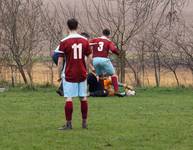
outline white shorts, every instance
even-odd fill
[[[105,75],[103,74],[111,75],[115,74],[115,70],[109,58],[98,57],[94,57],[96,58],[93,58],[93,64],[96,71],[97,75]]]
[[[86,80],[82,82],[76,83],[78,82],[69,82],[64,79],[66,78],[63,78],[63,87],[64,97],[68,98],[77,97],[83,97],[87,96],[87,80]]]

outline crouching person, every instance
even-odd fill
[[[91,74],[90,72],[87,76],[87,81],[89,92],[89,96],[98,97],[104,97],[108,96],[108,91],[104,89],[103,80],[104,79],[97,79],[96,74],[95,74],[91,72]]]
[[[54,64],[58,65],[58,59],[61,53],[59,50],[59,45],[55,50],[51,51],[51,54],[50,54],[54,63]],[[56,93],[60,96],[64,96],[63,91],[63,84],[61,79],[58,89],[57,88]],[[63,67],[62,68],[63,70],[65,62],[63,59],[63,66],[62,64]]]

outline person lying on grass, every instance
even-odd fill
[[[89,96],[98,97],[114,96],[118,96],[121,97],[135,95],[135,92],[132,87],[126,84],[120,83],[119,81],[119,95],[115,94],[115,92],[112,83],[111,78],[107,76],[103,76],[99,78],[99,80],[98,81],[94,73],[89,73],[87,77],[87,81],[89,89]]]
[[[135,95],[135,92],[132,86],[128,86],[130,85],[124,83],[118,82],[119,89],[119,93],[120,93],[119,97],[127,96],[131,96]],[[108,91],[108,96],[114,96],[115,94],[111,79],[110,77],[106,76],[102,77],[104,78],[104,89]]]

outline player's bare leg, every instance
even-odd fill
[[[80,97],[81,108],[82,118],[82,128],[84,129],[88,129],[87,124],[88,109],[88,104],[87,97]]]

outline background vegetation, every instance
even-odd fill
[[[66,25],[66,20],[71,17],[76,17],[80,23],[80,31],[88,32],[92,37],[101,35],[101,29],[108,27],[112,30],[111,39],[115,42],[121,53],[120,57],[113,59],[120,81],[124,82],[132,78],[131,84],[135,86],[163,86],[163,80],[175,80],[174,86],[193,86],[193,33],[192,22],[186,19],[183,15],[184,7],[190,2],[186,0],[164,0],[160,1],[154,0],[100,0],[96,1],[92,0],[80,0],[76,3],[67,3],[58,1],[28,0],[0,0],[0,81],[9,81],[13,86],[19,82],[32,86],[37,83],[34,80],[39,74],[34,73],[34,67],[38,64],[35,62],[40,62],[44,67],[39,69],[46,70],[44,75],[48,83],[54,85],[54,65],[50,59],[43,59],[49,57],[50,51],[56,48],[60,41],[67,32]],[[162,75],[166,73],[172,74],[168,79]],[[146,84],[150,81],[149,72],[151,72],[151,79],[153,84]],[[186,78],[187,82],[182,78]]]

